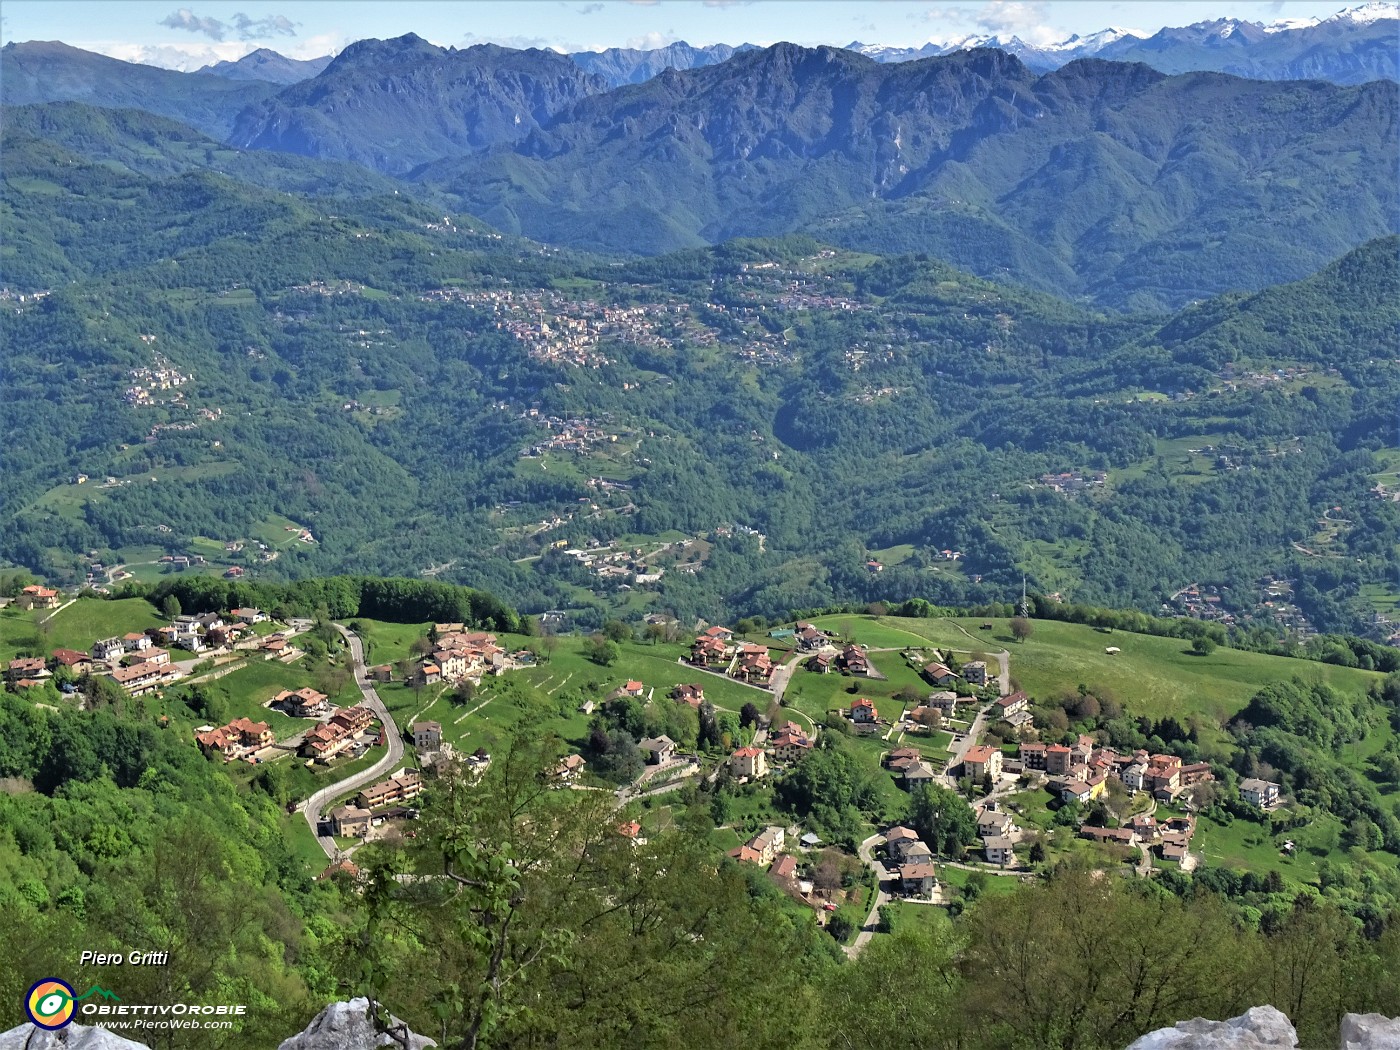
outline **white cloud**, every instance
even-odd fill
[[[577,9],[577,13],[583,15],[587,15],[604,10],[604,4],[600,2],[596,2],[586,4]]]
[[[74,41],[73,46],[130,62],[189,72],[220,61],[235,61],[255,49],[253,44],[240,41],[176,43],[153,45],[114,41]]]
[[[672,29],[665,32],[654,31],[628,39],[623,46],[638,50],[655,50],[676,42],[679,38]]]
[[[978,7],[956,6],[936,7],[927,9],[922,16],[924,21],[940,23],[954,28],[953,37],[972,29],[981,34],[1008,38],[1015,36],[1028,43],[1041,45],[1058,42],[1068,35],[1063,29],[1048,24],[1049,8],[1045,0],[989,0]]]
[[[245,41],[284,36],[296,37],[298,24],[283,15],[270,15],[256,20],[241,12],[233,14],[231,21],[227,22],[211,17],[195,15],[189,8],[179,8],[156,24],[204,35],[217,42],[221,42],[230,36]]]

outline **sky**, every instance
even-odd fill
[[[333,54],[354,40],[414,33],[438,45],[462,47],[486,41],[514,47],[549,47],[570,52],[615,47],[655,48],[680,39],[696,45],[717,43],[765,45],[784,40],[806,45],[860,42],[900,46],[957,40],[972,34],[1016,35],[1032,44],[1047,44],[1112,26],[1150,34],[1160,28],[1225,17],[1268,23],[1285,18],[1326,17],[1361,0],[1197,0],[737,0],[301,0],[175,0],[5,0],[0,13],[0,41],[55,40],[122,59],[188,70],[265,46],[297,59]]]

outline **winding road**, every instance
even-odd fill
[[[873,848],[878,844],[885,841],[885,834],[877,833],[864,840],[858,847],[858,855],[862,862],[876,874],[877,886],[869,913],[854,941],[843,949],[849,958],[853,958],[860,953],[877,930],[879,923],[879,908],[891,900],[891,896],[885,889],[888,873],[883,864],[875,860],[872,855]]]
[[[347,640],[352,657],[355,681],[361,692],[364,705],[371,709],[381,721],[387,745],[386,754],[369,768],[319,790],[299,806],[313,834],[328,858],[334,860],[340,851],[333,838],[318,834],[324,808],[333,799],[354,791],[385,776],[399,764],[404,755],[404,741],[391,715],[368,678],[362,640],[344,626],[336,625],[343,637]]]

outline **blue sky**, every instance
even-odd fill
[[[992,33],[1044,44],[1111,26],[1145,31],[1227,16],[1268,23],[1283,18],[1325,17],[1348,5],[1345,0],[898,0],[408,0],[313,0],[304,3],[279,0],[5,0],[0,20],[2,40],[58,40],[125,59],[189,69],[222,58],[236,58],[261,45],[301,59],[336,52],[352,40],[415,33],[440,45],[464,46],[487,41],[513,46],[589,50],[613,46],[656,47],[681,38],[693,44],[792,41],[803,44],[863,42],[906,46]]]

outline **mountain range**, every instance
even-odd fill
[[[1286,19],[1267,24],[1231,18],[1206,20],[1183,27],[1166,27],[1152,34],[1114,27],[1049,45],[1034,45],[1014,36],[974,35],[912,48],[850,43],[847,48],[884,62],[900,62],[939,56],[978,47],[994,47],[1014,55],[1034,71],[1047,72],[1084,57],[1144,63],[1162,72],[1215,71],[1262,80],[1319,79],[1345,84],[1400,77],[1400,5],[1373,1],[1359,7],[1345,9],[1326,19]]]
[[[551,243],[610,253],[657,253],[745,236],[805,231],[851,249],[929,252],[977,273],[1116,308],[1161,310],[1221,292],[1298,279],[1359,242],[1397,230],[1397,84],[1386,79],[1348,87],[1309,81],[1272,82],[1204,72],[1167,76],[1144,65],[1082,58],[1041,76],[1004,50],[980,49],[909,62],[882,63],[849,50],[782,45],[737,51],[725,60],[615,88],[556,52],[483,46],[447,50],[411,35],[349,46],[315,77],[289,86],[134,66],[57,45],[8,45],[0,68],[6,100],[36,102],[63,95],[139,108],[189,124],[239,151],[352,163],[401,180],[401,191],[456,205],[502,230]],[[370,181],[343,168],[349,186],[336,191],[333,170],[240,163],[260,186],[300,180],[325,192],[359,194]],[[92,134],[95,160],[109,133]]]

